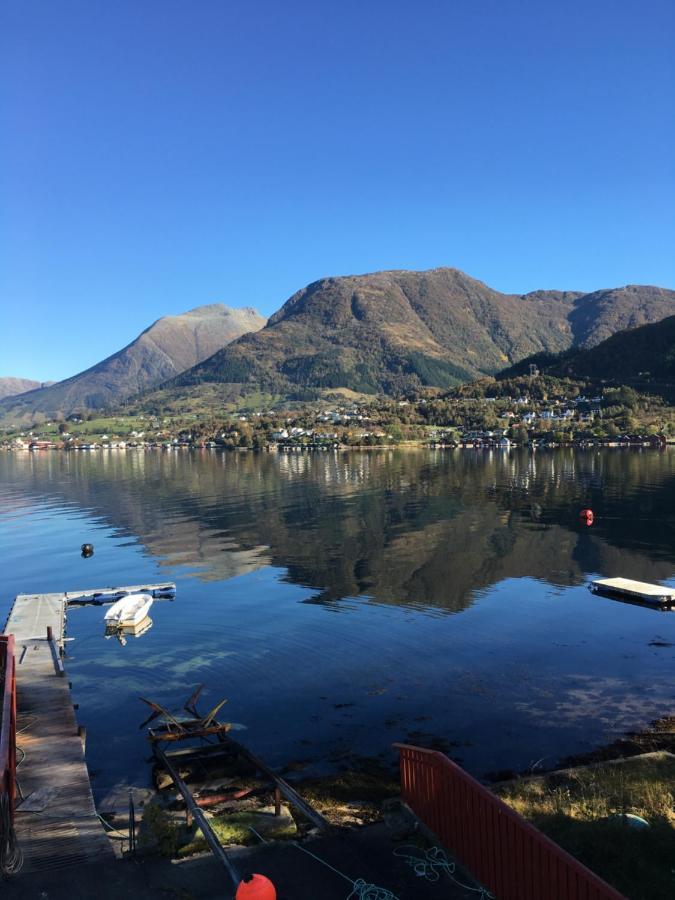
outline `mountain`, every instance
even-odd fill
[[[63,381],[0,402],[0,416],[7,422],[26,422],[105,407],[159,384],[204,360],[244,333],[257,330],[265,324],[265,319],[253,308],[232,309],[220,303],[198,307],[182,314],[160,318],[126,347],[85,371]]]
[[[650,383],[675,383],[675,314],[658,322],[622,331],[612,335],[591,349],[571,349],[559,355],[537,354],[502,372],[498,377],[503,378],[527,374],[530,363],[535,363],[542,372],[548,375],[584,379],[643,383],[646,388]]]
[[[651,286],[629,285],[625,287],[598,291],[584,295],[575,306],[570,316],[570,322],[576,339],[573,343],[583,347],[593,347],[616,332],[658,321],[675,313],[673,305],[674,291]]]
[[[396,271],[322,279],[295,293],[260,331],[244,336],[168,383],[170,390],[210,382],[238,385],[255,385],[272,392],[290,394],[307,389],[345,388],[368,393],[395,393],[425,386],[448,387],[501,369],[536,352],[559,352],[573,345],[591,346],[617,330],[675,313],[675,292],[648,286],[633,286],[590,293],[551,290],[519,295],[501,293],[455,269],[441,268],[424,272]]]
[[[49,382],[45,383],[29,379],[14,377],[0,377],[0,399],[11,397],[48,385],[53,384],[53,382]]]

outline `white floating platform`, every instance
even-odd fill
[[[619,577],[618,578],[600,579],[592,581],[590,587],[593,592],[612,594],[658,606],[675,604],[675,588],[671,588],[661,585],[642,582]]]

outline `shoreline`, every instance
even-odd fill
[[[177,444],[125,444],[86,444],[70,446],[26,446],[22,447],[0,446],[0,452],[14,453],[77,452],[86,453],[103,451],[115,452],[159,450],[163,452],[214,451],[225,453],[331,453],[409,450],[450,451],[461,450],[509,452],[515,450],[527,450],[531,451],[561,449],[586,450],[665,449],[670,446],[675,446],[675,437],[662,441],[645,440],[641,441],[621,441],[599,442],[587,441],[560,443],[532,443],[522,444],[512,443],[508,446],[498,444],[461,443],[455,445],[434,443],[424,440],[406,441],[394,444],[356,445],[268,445],[260,448],[240,447],[227,447],[219,445]]]

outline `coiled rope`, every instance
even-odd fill
[[[480,900],[495,900],[494,895],[482,886],[475,887],[464,884],[455,877],[456,866],[455,862],[451,862],[444,851],[437,847],[432,847],[425,850],[414,845],[405,845],[395,849],[392,854],[402,859],[412,867],[415,874],[430,882],[437,882],[442,874],[446,874],[453,882],[466,891],[478,893]]]
[[[11,817],[10,798],[4,791],[0,796],[0,872],[4,875],[9,875],[17,873],[23,865],[23,854],[18,844]]]
[[[405,845],[394,849],[393,855],[405,861],[413,868],[415,875],[431,882],[437,882],[442,874],[446,874],[452,881],[464,890],[478,894],[477,900],[496,900],[493,894],[482,886],[475,887],[464,884],[455,877],[456,864],[449,860],[445,852],[436,846],[424,850],[414,845]],[[329,869],[352,885],[352,890],[345,900],[400,900],[397,896],[387,889],[371,884],[360,878],[354,880],[294,840],[292,845]],[[250,825],[249,830],[263,843],[269,843]]]
[[[368,884],[361,879],[357,879],[353,884],[353,890],[347,898],[347,900],[399,900],[396,896],[388,890],[372,884]]]

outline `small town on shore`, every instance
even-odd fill
[[[0,450],[62,450],[71,451],[161,449],[168,451],[191,448],[293,452],[400,446],[477,449],[568,446],[593,447],[659,447],[675,442],[675,410],[661,398],[639,393],[630,387],[590,385],[542,377],[501,382],[486,378],[442,395],[431,390],[399,399],[360,396],[357,400],[284,401],[258,409],[247,404],[245,397],[235,408],[195,413],[180,411],[111,413],[87,412],[19,429],[6,430],[0,438]]]

